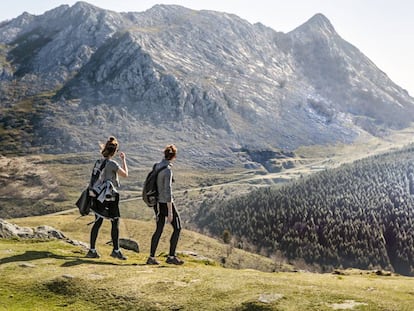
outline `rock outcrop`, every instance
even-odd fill
[[[35,228],[24,227],[20,227],[14,224],[8,222],[0,218],[0,238],[24,238],[53,239],[51,238],[60,239],[67,239],[64,234],[60,231],[56,229],[46,225],[42,226],[39,226]]]

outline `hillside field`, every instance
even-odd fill
[[[163,262],[170,231],[166,231],[159,248],[162,264],[156,267],[145,265],[153,223],[145,221],[124,220],[121,229],[121,237],[129,236],[139,242],[141,252],[123,251],[128,257],[127,261],[117,261],[109,256],[111,247],[105,243],[109,238],[109,223],[105,222],[98,239],[98,248],[102,256],[99,260],[84,258],[86,250],[59,240],[42,241],[34,240],[0,239],[0,310],[236,310],[383,310],[411,310],[414,303],[414,279],[376,271],[345,270],[330,274],[318,274],[292,269],[285,265],[282,272],[263,272],[253,269],[223,268],[218,259],[229,254],[227,246],[214,240],[190,231],[184,231],[178,249],[186,263],[182,266],[169,266]],[[8,221],[21,226],[35,227],[46,224],[62,231],[68,238],[87,242],[90,227],[86,226],[91,217],[76,219],[76,215],[60,215],[12,219]],[[265,258],[234,249],[228,257],[228,261],[267,264],[279,269],[282,265]],[[198,257],[211,259],[198,259],[190,253],[198,253]]]

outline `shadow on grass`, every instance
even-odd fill
[[[109,265],[119,265],[126,266],[128,265],[135,266],[138,264],[127,264],[110,262],[77,257],[75,256],[64,256],[55,254],[51,252],[45,251],[26,251],[24,254],[16,255],[5,258],[0,259],[0,265],[3,264],[14,262],[30,261],[42,259],[50,258],[67,261],[60,266],[67,267],[76,266],[82,264],[86,264]]]

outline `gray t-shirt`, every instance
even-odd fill
[[[118,175],[118,170],[120,167],[120,165],[115,161],[111,159],[112,160],[108,160],[104,170],[104,180],[111,180],[114,186],[119,187],[120,185]]]
[[[157,177],[157,186],[159,195],[158,200],[161,203],[173,202],[172,186],[173,176],[172,167],[172,163],[164,159],[159,163],[157,164],[156,169],[159,169],[166,166],[167,168],[160,171]]]

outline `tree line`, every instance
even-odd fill
[[[414,231],[413,227],[414,211],[414,144],[399,150],[363,159],[332,169],[319,172],[278,187],[263,188],[224,202],[204,202],[195,220],[199,226],[219,236],[227,229],[238,241],[246,241],[269,255],[279,251],[290,259],[301,259],[310,264],[318,265],[325,271],[340,267],[346,268],[351,267],[365,269],[386,269],[405,275],[414,275]]]

